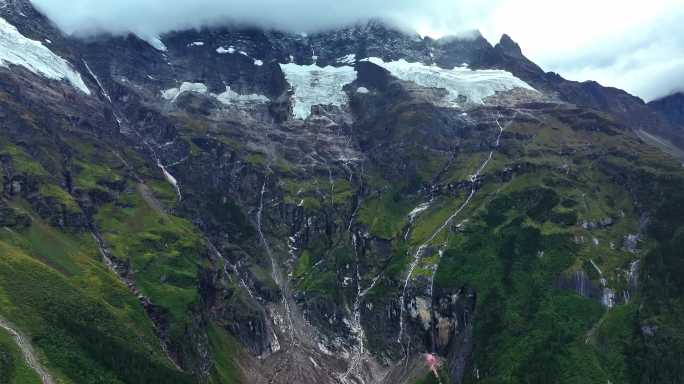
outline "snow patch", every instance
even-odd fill
[[[356,63],[356,55],[354,54],[348,54],[348,55],[341,57],[336,60],[339,63],[344,64],[348,64],[352,65]]]
[[[254,61],[254,65],[257,66],[263,66],[263,64],[264,64],[262,60],[255,59]]]
[[[444,100],[448,106],[459,107],[464,103],[477,104],[484,104],[485,99],[499,92],[507,91],[517,88],[525,89],[537,92],[534,88],[507,71],[490,69],[484,70],[472,70],[467,67],[455,67],[451,69],[445,69],[420,63],[410,63],[403,59],[397,61],[385,62],[380,58],[373,57],[367,60],[386,69],[399,79],[412,82],[423,87],[445,89],[448,93]]]
[[[371,92],[365,87],[359,87],[356,92],[360,94],[367,94]]]
[[[304,120],[311,115],[311,107],[315,105],[328,105],[339,106],[346,105],[348,101],[347,95],[343,89],[344,86],[355,81],[357,77],[355,69],[350,66],[333,67],[333,66],[320,67],[316,65],[300,65],[289,63],[287,64],[280,64],[287,80],[294,90],[294,98],[293,113],[295,117]]]
[[[162,98],[173,102],[182,94],[186,92],[192,92],[207,95],[215,98],[224,105],[243,105],[253,103],[266,103],[270,101],[267,96],[256,94],[241,95],[234,91],[228,86],[226,86],[226,90],[220,94],[210,93],[207,86],[202,83],[196,83],[184,82],[177,88],[173,88],[162,91]]]
[[[168,49],[159,36],[152,36],[154,37],[142,38],[149,44],[154,48],[159,51],[162,52],[166,52],[169,50]]]
[[[188,47],[200,47],[205,45],[205,43],[201,41],[196,41],[189,44],[188,43]]]
[[[24,67],[30,71],[50,79],[59,80],[64,80],[87,95],[91,95],[91,92],[83,81],[81,75],[73,69],[69,62],[54,53],[40,42],[28,38],[24,36],[12,25],[2,18],[0,18],[0,66],[8,68],[10,64]]]
[[[236,49],[232,46],[230,46],[227,48],[221,46],[216,49],[216,51],[217,53],[222,54],[232,54],[236,53]],[[240,53],[242,53],[245,55],[247,54],[241,51]]]
[[[207,94],[208,90],[207,86],[201,83],[196,83],[184,82],[177,88],[173,88],[162,91],[162,98],[167,100],[174,101],[182,94],[186,92],[193,92],[203,94]]]
[[[179,184],[177,180],[167,169],[161,162],[160,160],[157,160],[157,166],[161,169],[166,180],[173,186],[176,191],[178,198],[179,203],[182,199],[182,195],[181,190]]]
[[[263,95],[257,94],[252,94],[242,95],[235,92],[231,90],[229,86],[226,86],[226,91],[222,93],[218,94],[212,94],[212,96],[216,97],[218,101],[226,105],[239,104],[241,105],[253,103],[267,103],[271,100],[269,98]]]
[[[319,342],[317,344],[319,351],[326,355],[332,356],[333,355],[334,355],[323,343]]]

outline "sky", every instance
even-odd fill
[[[33,4],[43,11],[67,33],[86,36],[102,32],[121,34],[132,32],[144,38],[151,38],[168,31],[238,22],[244,24],[296,32],[310,32],[337,27],[370,18],[381,18],[428,36],[463,35],[467,31],[478,29],[493,44],[505,32],[520,44],[526,56],[548,71],[553,71],[573,80],[595,80],[604,85],[621,88],[648,101],[678,91],[684,91],[684,0],[378,0],[68,0],[32,0]]]

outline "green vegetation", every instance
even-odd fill
[[[21,249],[2,240],[0,244],[0,298],[2,315],[16,324],[21,324],[23,329],[31,335],[34,346],[44,354],[50,373],[70,383],[96,382],[109,383],[145,383],[154,378],[161,377],[176,382],[184,382],[184,378],[173,371],[166,363],[153,334],[149,323],[136,300],[127,290],[98,266],[85,266],[81,276],[69,278],[29,256]],[[108,292],[104,300],[100,294],[105,285]]]
[[[171,317],[171,334],[175,337],[182,337],[188,312],[197,300],[197,280],[198,266],[204,255],[205,250],[202,240],[188,221],[155,210],[139,193],[132,191],[121,195],[119,201],[104,206],[96,216],[98,226],[113,254],[117,259],[130,263],[138,288],[157,305],[165,309]]]
[[[222,384],[238,383],[242,381],[241,373],[237,364],[237,360],[240,347],[237,341],[224,330],[213,324],[209,328],[207,334],[212,355],[215,363],[213,369],[211,383]]]
[[[410,205],[401,199],[401,193],[397,191],[385,193],[375,198],[364,201],[362,206],[358,214],[358,222],[365,224],[369,226],[369,232],[374,235],[386,239],[391,239],[397,237],[402,229],[407,223],[407,216],[411,209]]]
[[[300,279],[305,277],[312,272],[313,264],[311,260],[311,256],[309,250],[304,250],[299,257],[293,275],[296,279]]]
[[[0,384],[41,384],[40,378],[27,364],[21,352],[17,346],[13,337],[3,329],[0,329]]]
[[[1,236],[24,249],[33,257],[45,263],[60,272],[68,276],[72,276],[77,275],[82,272],[83,264],[87,263],[93,254],[84,253],[83,248],[90,246],[94,246],[94,242],[86,236],[73,234],[69,235],[64,234],[54,229],[34,216],[30,227],[23,231],[21,235],[8,233]]]
[[[144,184],[148,187],[153,191],[155,197],[166,207],[174,207],[178,199],[178,195],[176,190],[170,183],[165,180],[149,180]]]
[[[103,134],[88,121],[44,123],[40,113],[22,109],[5,115],[17,119],[0,140],[0,165],[9,179],[18,175],[17,184],[3,183],[2,212],[9,212],[0,229],[0,313],[26,332],[40,359],[61,384],[196,383],[198,378],[178,371],[160,345],[161,333],[169,350],[191,373],[205,349],[210,357],[209,384],[242,382],[243,349],[230,332],[259,326],[263,308],[254,303],[280,297],[253,222],[261,178],[269,174],[264,229],[276,257],[291,275],[294,298],[313,304],[337,305],[335,316],[351,308],[357,270],[364,285],[379,275],[378,282],[365,298],[362,321],[375,321],[396,308],[396,298],[417,248],[430,238],[430,245],[412,273],[416,285],[425,284],[436,267],[435,284],[438,291],[466,289],[475,293],[476,309],[471,318],[475,338],[474,353],[465,377],[467,383],[618,383],[684,383],[684,182],[680,164],[641,143],[602,114],[559,106],[536,117],[522,116],[504,133],[501,147],[492,146],[498,129],[484,119],[476,126],[462,127],[455,117],[420,100],[403,101],[387,106],[387,119],[354,119],[351,145],[362,152],[363,164],[354,162],[351,180],[349,164],[303,165],[317,150],[338,149],[338,141],[321,141],[312,120],[296,132],[244,133],[263,122],[244,125],[229,113],[194,116],[190,108],[156,120],[154,109],[135,111],[164,125],[154,131],[166,137],[178,132],[172,150],[190,157],[173,171],[188,179],[183,203],[141,149]],[[592,298],[580,296],[558,281],[580,270],[586,273],[595,287],[602,277],[620,296],[631,288],[625,272],[634,260],[641,260],[639,291],[609,311]],[[233,261],[252,273],[247,280],[259,299],[251,300],[238,282],[213,273],[224,263],[210,258],[202,235],[190,220],[199,223]],[[8,334],[0,331],[0,383],[37,383]],[[96,229],[139,292],[155,304],[148,314],[130,289],[104,265],[91,232]],[[366,333],[368,351],[381,358],[393,357],[397,343],[388,346],[387,330],[394,325],[381,324]],[[290,264],[286,240],[302,221],[309,223],[298,238],[299,256]],[[638,252],[625,251],[622,239],[636,232],[642,236]],[[192,185],[210,175],[223,182],[229,173],[237,185]],[[444,222],[464,204],[472,187],[478,194],[449,226]],[[407,216],[411,209],[430,199],[430,207],[409,224]],[[351,247],[348,218],[353,217],[353,229],[364,237],[357,249]],[[503,108],[482,107],[469,115],[504,113]],[[490,158],[476,185],[468,184],[472,174]],[[424,384],[439,382],[430,372],[416,382]],[[11,110],[10,94],[0,93],[0,98]],[[442,366],[442,382],[446,384],[448,367]],[[347,135],[346,125],[336,135]],[[436,250],[444,244],[442,258]]]
[[[338,271],[342,272],[346,270],[350,277],[354,272],[346,268],[353,262],[352,258],[354,254],[352,249],[345,245],[341,245],[326,251],[325,244],[314,244],[314,247],[303,251],[298,263],[295,277],[298,277],[298,288],[305,292],[332,299],[338,296],[340,293],[337,288],[337,283]]]
[[[599,304],[591,300],[552,288],[555,279],[574,262],[572,256],[578,248],[567,235],[545,235],[537,228],[526,221],[526,217],[536,222],[542,222],[549,217],[560,200],[553,191],[542,187],[523,189],[504,194],[491,201],[479,219],[467,226],[464,235],[453,239],[438,270],[436,281],[437,286],[457,288],[464,285],[473,288],[478,296],[478,311],[475,332],[479,344],[476,349],[474,366],[480,370],[483,383],[516,383],[520,382],[541,383],[568,382],[563,378],[574,373],[582,366],[581,354],[574,349],[581,347],[584,335],[601,316],[602,310]],[[599,369],[595,375],[606,376]]]
[[[329,177],[321,177],[309,179],[301,179],[289,178],[279,182],[284,194],[283,199],[285,203],[293,205],[302,205],[307,213],[315,213],[326,207],[332,207],[349,204],[354,192],[351,185],[347,179],[338,179],[333,177],[332,181]],[[326,168],[324,172],[329,172]]]
[[[53,157],[60,153],[48,144],[37,150],[38,161],[17,147],[3,143],[0,155],[10,157],[14,171],[33,176],[21,188],[25,194],[38,187],[26,200],[19,197],[2,204],[17,214],[30,218],[30,225],[0,229],[0,315],[8,319],[30,336],[30,340],[43,364],[60,383],[148,383],[157,382],[190,383],[190,376],[177,372],[162,350],[151,321],[136,297],[103,263],[94,240],[85,228],[75,226],[64,232],[41,218],[35,210],[50,216],[65,209],[67,214],[83,214],[75,198],[49,176],[42,163],[48,161],[52,174],[62,174],[52,168],[66,163]],[[171,319],[185,319],[187,309],[195,302],[197,266],[203,244],[190,224],[151,209],[138,194],[126,191],[118,201],[107,206],[107,214],[116,212],[97,223],[105,226],[119,223],[122,234],[125,224],[139,235],[114,244],[119,249],[151,248],[129,259],[147,265],[148,274],[142,274],[141,291],[160,299],[163,314]],[[122,188],[127,185],[122,175],[123,163],[111,152],[78,137],[69,140],[73,156],[69,166],[74,188],[95,191],[114,196],[118,193],[110,188]],[[35,374],[26,368],[13,343],[9,343],[4,332],[0,332],[0,383],[36,383]],[[172,338],[185,331],[177,320],[171,327]],[[152,182],[156,193],[164,199],[166,186]],[[117,222],[128,213],[132,213],[129,222]],[[155,251],[165,256],[159,259],[149,253]],[[193,262],[186,262],[180,254],[185,254]],[[137,162],[139,158],[132,156],[128,161]],[[149,228],[147,232],[138,231],[142,226]],[[153,216],[148,222],[142,219]]]
[[[447,384],[451,383],[450,375],[447,369],[446,365],[442,365],[438,370],[439,378],[435,377],[435,374],[432,372],[427,373],[424,377],[414,382],[414,384]]]
[[[0,142],[0,158],[5,157],[11,158],[13,168],[18,173],[37,176],[47,176],[48,174],[41,164],[32,158],[24,151],[20,147],[4,142]]]
[[[684,368],[682,364],[684,353],[684,325],[681,320],[684,316],[684,256],[681,251],[684,247],[684,205],[680,202],[684,201],[684,178],[664,178],[659,180],[664,198],[657,206],[649,232],[660,243],[647,254],[643,261],[641,277],[642,281],[642,299],[643,307],[637,311],[632,327],[633,344],[625,348],[629,375],[635,383],[676,383],[684,381]]]
[[[78,170],[77,175],[75,178],[75,183],[78,187],[86,189],[95,188],[102,184],[111,184],[121,182],[122,178],[110,168],[107,166],[82,161],[78,161],[75,166]]]
[[[76,212],[79,211],[78,205],[71,195],[59,186],[52,184],[42,184],[40,188],[40,194],[45,197],[54,199],[57,203],[63,205],[67,210]]]

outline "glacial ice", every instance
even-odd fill
[[[207,94],[208,90],[207,86],[201,83],[196,83],[184,82],[177,88],[173,88],[162,91],[162,97],[167,100],[174,101],[183,93],[188,92],[194,92],[202,94]]]
[[[232,54],[236,51],[235,50],[232,46],[228,48],[226,48],[222,46],[221,46],[217,48],[216,51],[219,54]]]
[[[466,67],[455,67],[451,69],[445,69],[435,66],[430,66],[420,63],[411,63],[402,59],[397,61],[385,62],[380,58],[373,57],[367,60],[386,69],[394,76],[402,80],[413,82],[421,87],[440,88],[445,89],[448,93],[444,101],[450,106],[459,107],[462,103],[462,99],[471,104],[483,104],[486,98],[495,95],[495,92],[508,91],[518,87],[532,91],[537,91],[526,83],[509,72],[495,69],[477,70],[472,70]]]
[[[287,81],[292,87],[294,91],[294,100],[293,113],[295,117],[304,120],[311,115],[311,107],[315,105],[328,105],[341,106],[347,104],[348,98],[343,89],[344,86],[355,81],[357,76],[355,69],[350,66],[335,67],[331,66],[321,67],[314,64],[310,65],[299,65],[292,63],[280,65],[285,75]]]
[[[168,49],[159,36],[155,36],[151,37],[143,37],[144,40],[154,48],[159,51],[162,52],[166,52],[169,50]]]
[[[59,80],[64,80],[87,95],[91,95],[91,92],[83,81],[81,75],[73,69],[69,62],[54,53],[40,42],[28,38],[24,36],[12,25],[2,18],[0,18],[0,66],[5,67],[12,65],[22,66],[35,73],[50,79]]]
[[[253,94],[241,95],[231,90],[230,86],[226,86],[226,91],[222,93],[214,95],[220,102],[226,105],[236,104],[259,103],[266,103],[270,101],[268,97],[258,94]]]
[[[348,55],[341,57],[336,60],[339,63],[353,65],[355,64],[356,60],[356,55],[354,54],[348,54]]]
[[[234,91],[227,85],[224,92],[217,94],[209,92],[207,86],[202,83],[196,83],[184,82],[177,88],[172,88],[162,91],[162,98],[173,102],[182,94],[186,92],[194,92],[211,96],[215,98],[224,105],[243,105],[253,103],[266,103],[270,101],[265,95],[253,94],[241,95]]]

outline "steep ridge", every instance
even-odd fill
[[[680,308],[677,245],[680,239],[682,170],[679,163],[639,139],[634,130],[659,133],[660,115],[622,91],[566,81],[533,65],[507,35],[493,48],[484,38],[430,40],[400,32],[375,21],[308,36],[254,30],[208,29],[168,33],[151,44],[132,35],[81,40],[64,37],[24,1],[12,1],[0,13],[25,37],[41,42],[74,73],[57,79],[22,62],[0,69],[2,196],[0,224],[0,314],[31,334],[49,372],[64,383],[101,382],[304,383],[539,382],[664,382],[682,373],[676,359],[682,346],[675,308]],[[89,92],[71,82],[78,75]]]
[[[680,92],[649,102],[649,106],[658,111],[671,123],[676,126],[680,127],[684,126],[684,94]]]

